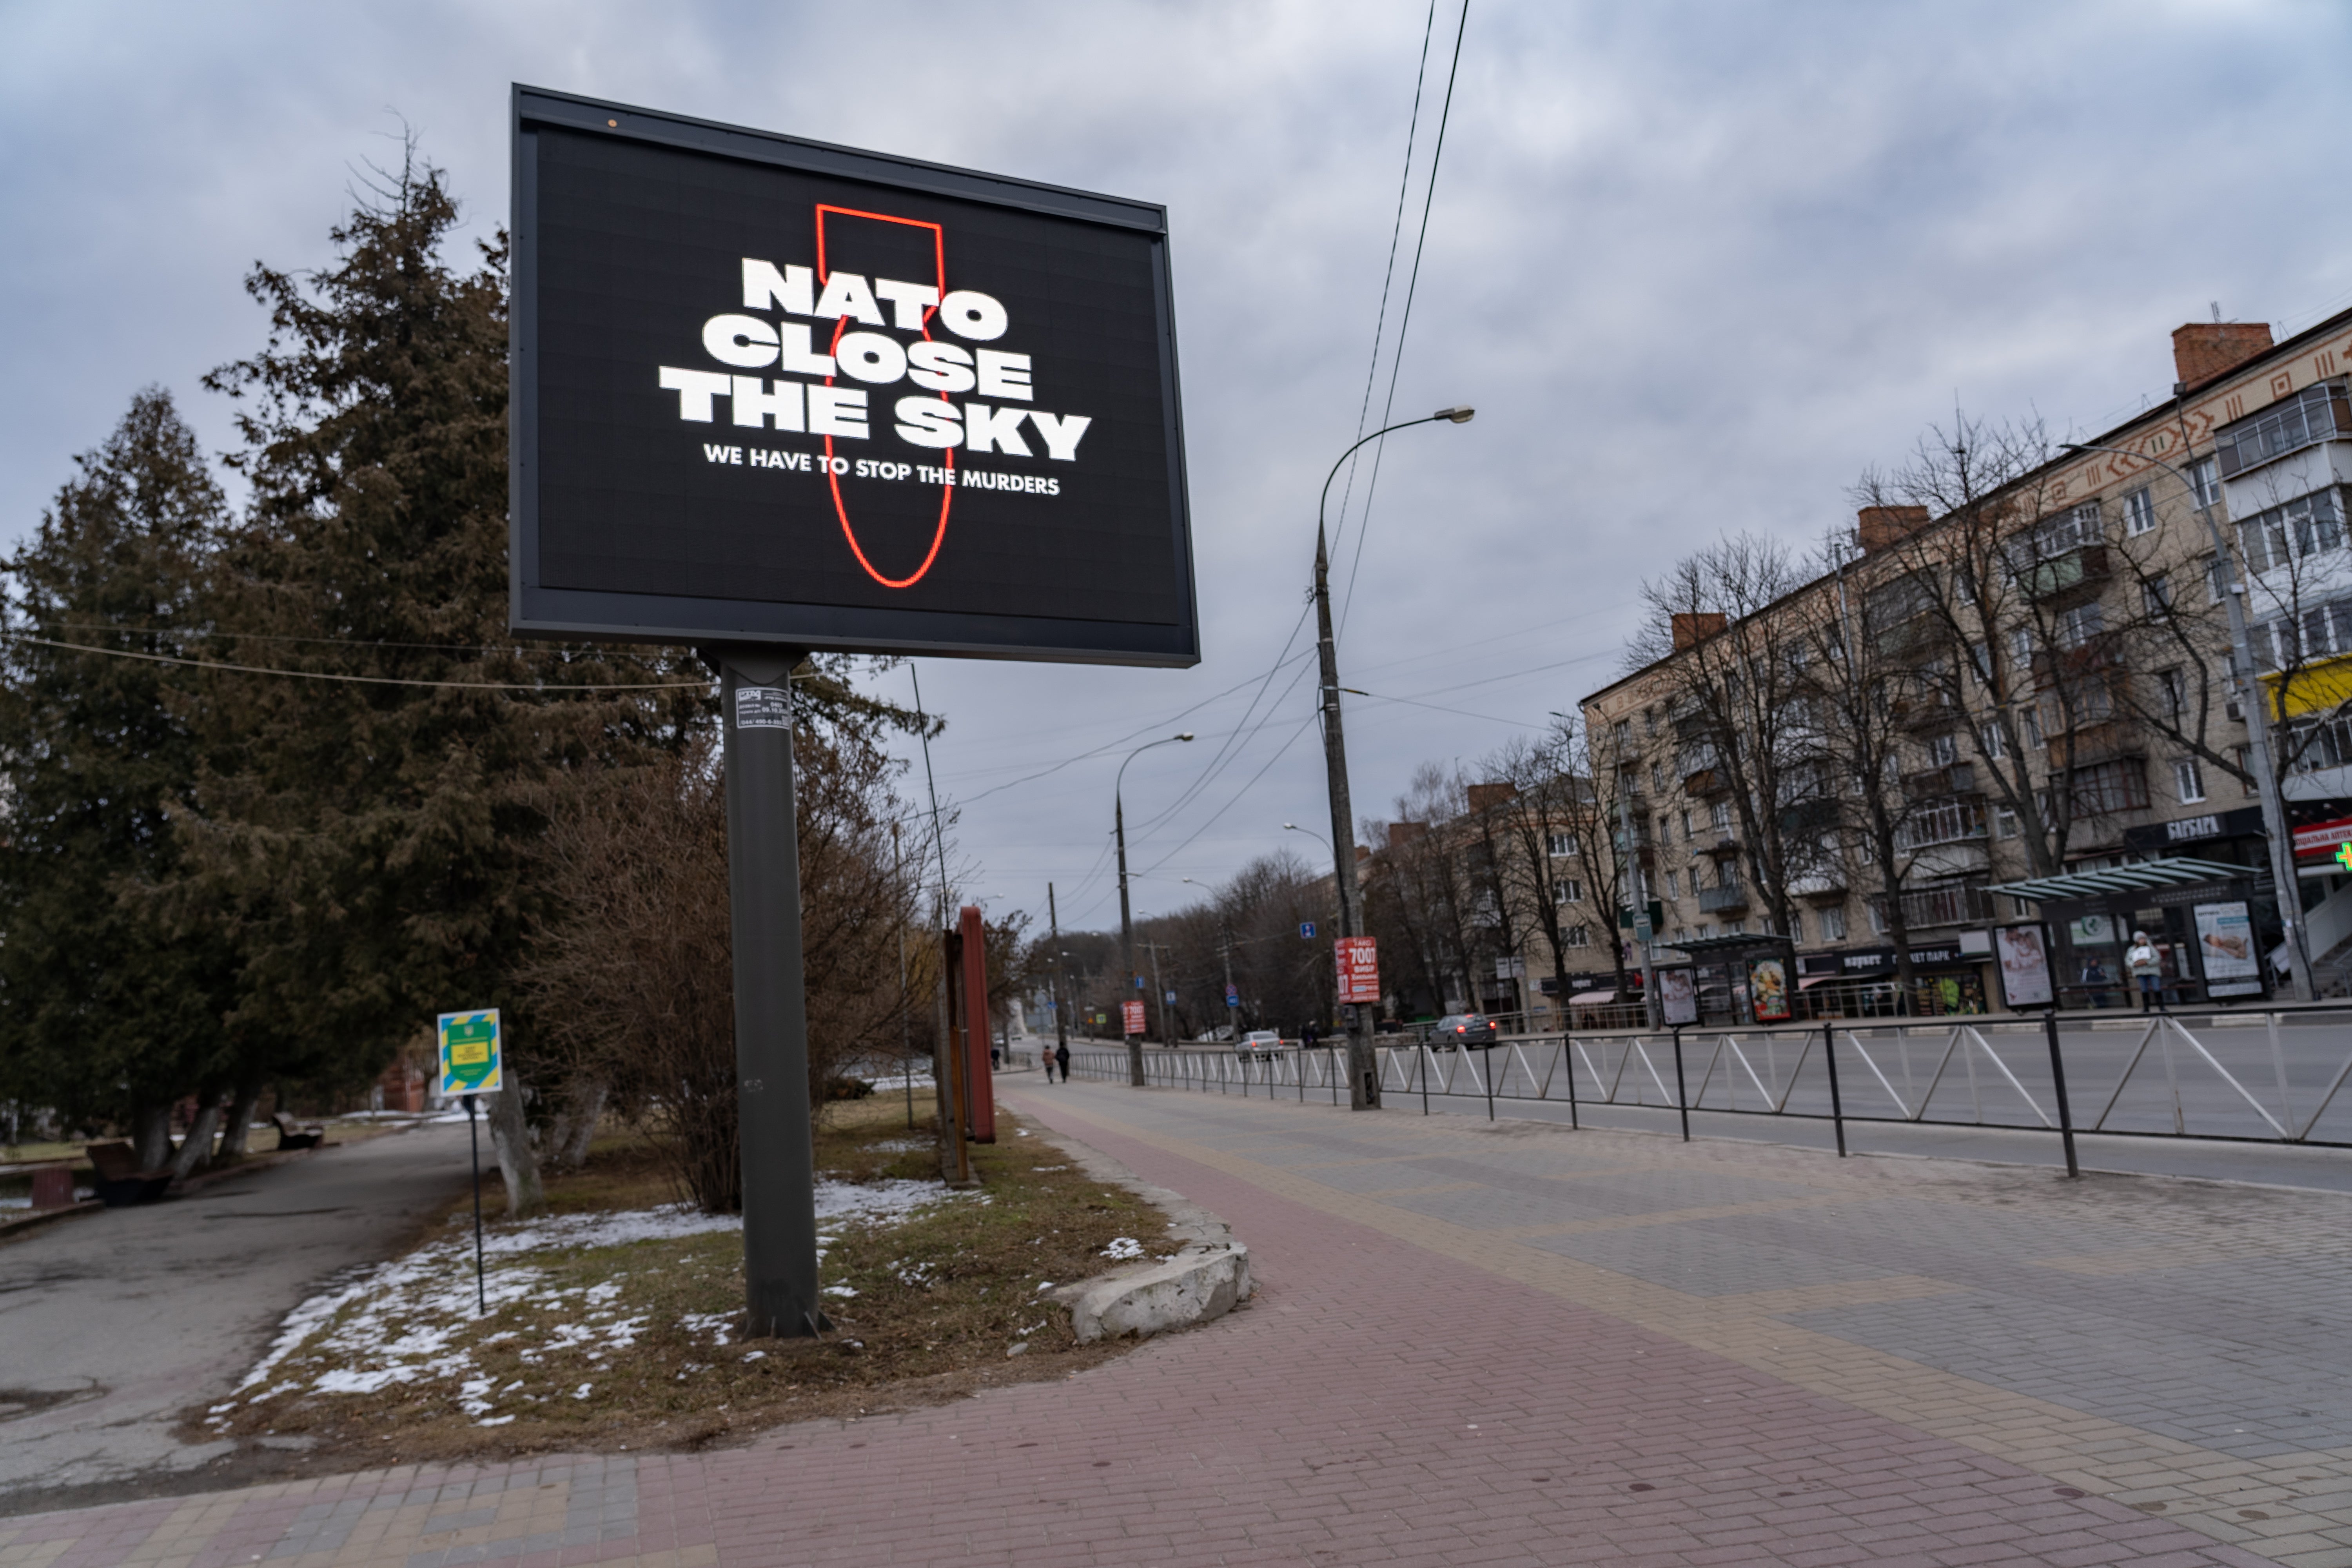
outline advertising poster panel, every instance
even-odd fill
[[[2259,994],[2262,988],[2260,964],[2249,908],[2242,900],[2194,905],[2192,912],[2209,996]]]
[[[1994,946],[2005,1005],[2011,1009],[2053,1006],[2055,1003],[2055,990],[2047,931],[2039,922],[1995,927]]]
[[[1346,1004],[1377,1004],[1381,998],[1376,939],[1366,937],[1336,939],[1335,947],[1339,1003]]]
[[[1791,1017],[1791,996],[1786,963],[1780,958],[1764,958],[1751,961],[1748,967],[1748,992],[1755,1019],[1759,1023],[1786,1021]]]
[[[511,622],[518,632],[550,636],[1186,666],[1199,659],[1164,209],[1159,206],[520,87],[514,90]]]
[[[502,1083],[502,1059],[499,1015],[497,1008],[437,1016],[436,1024],[439,1073],[438,1096],[445,1100],[469,1094],[499,1092]]]
[[[1138,1000],[1129,1000],[1121,1004],[1124,1036],[1140,1036],[1146,1032],[1146,1007],[1144,1002]]]
[[[1699,1021],[1694,968],[1690,966],[1660,967],[1654,972],[1664,1023],[1668,1026],[1694,1026]]]

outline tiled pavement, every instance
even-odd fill
[[[0,1568],[226,1568],[230,1564],[671,1564],[1521,1563],[2249,1563],[2352,1564],[2350,1199],[2113,1177],[2069,1185],[2044,1173],[1549,1128],[1080,1086],[1023,1085],[1005,1099],[1226,1216],[1252,1247],[1262,1293],[1249,1311],[1066,1381],[1015,1386],[944,1408],[782,1431],[749,1449],[688,1457],[628,1456],[449,1472],[381,1472],[236,1493],[0,1521]]]

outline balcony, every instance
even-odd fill
[[[1938,797],[1972,795],[1976,789],[1973,763],[1955,763],[1905,775],[1901,783],[1906,799],[1915,802],[1931,801]]]
[[[1704,842],[1695,839],[1691,847],[1693,855],[1711,857],[1719,862],[1735,857],[1741,852],[1742,846],[1731,829],[1711,829],[1712,838]]]
[[[2051,558],[2023,565],[2017,574],[2020,587],[2030,598],[2039,601],[2093,596],[2109,582],[2111,571],[2107,549],[2103,543],[2079,546]]]
[[[2227,479],[2315,442],[2352,436],[2352,406],[2343,387],[2324,384],[2310,386],[2251,419],[2236,423],[2221,432],[2217,444],[2221,478]]]
[[[1901,905],[1906,928],[1911,931],[1990,921],[1993,915],[1991,897],[1979,883],[1958,883],[1916,889],[1901,894]]]
[[[1831,866],[1815,869],[1791,880],[1788,890],[1792,897],[1821,900],[1829,903],[1842,903],[1847,895],[1847,873],[1843,866]]]
[[[1720,769],[1706,768],[1691,773],[1685,777],[1683,785],[1685,795],[1693,798],[1706,800],[1727,795],[1730,787],[1727,777]]]
[[[1737,917],[1744,915],[1749,907],[1748,896],[1743,885],[1701,889],[1698,899],[1699,906],[1703,913]]]
[[[1947,799],[1921,805],[1899,826],[1895,834],[1897,848],[1906,852],[1939,846],[1985,839],[1989,834],[1981,798],[1970,797]]]

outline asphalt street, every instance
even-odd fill
[[[220,1474],[237,1456],[235,1442],[183,1443],[173,1429],[188,1405],[218,1398],[243,1375],[287,1313],[337,1271],[385,1258],[406,1241],[428,1213],[460,1189],[470,1169],[465,1127],[427,1124],[222,1181],[158,1204],[65,1219],[0,1245],[0,1515],[59,1500],[137,1495],[147,1487]]]

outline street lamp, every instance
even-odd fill
[[[1285,830],[1301,832],[1324,844],[1327,849],[1331,847],[1330,841],[1322,836],[1294,823],[1286,823],[1281,825]]]
[[[2298,924],[2302,906],[2281,795],[2272,763],[2268,716],[2256,677],[2246,623],[2243,584],[2233,552],[2200,488],[2169,462],[2141,453],[2090,443],[2061,443],[2062,450],[2083,453],[2102,452],[2139,459],[2161,468],[2185,486],[2215,548],[2216,571],[2227,612],[2231,641],[2231,662],[2249,732],[2249,767],[2255,776],[2273,885],[2289,958],[2291,978],[2299,1000],[2313,1000],[2316,994]]]
[[[1354,847],[1354,830],[1347,774],[1334,637],[1329,604],[1326,517],[1328,491],[1340,468],[1363,446],[1394,431],[1423,424],[1470,422],[1475,411],[1466,405],[1442,409],[1430,416],[1385,427],[1353,443],[1333,465],[1319,497],[1314,590],[1318,618],[1320,689],[1329,801],[1339,938],[1354,938],[1364,934]],[[1379,1107],[1379,1087],[1366,1021],[1354,1003],[1344,1003],[1342,1012],[1349,1038],[1349,1102],[1352,1110]]]
[[[1135,966],[1135,947],[1129,902],[1123,824],[1123,775],[1126,765],[1143,752],[1163,744],[1192,742],[1195,735],[1187,731],[1147,743],[1130,752],[1121,763],[1115,779],[1115,826],[1118,887],[1125,963],[1130,981],[1129,991],[1139,987],[1141,977]],[[1140,1036],[1126,1035],[1131,1087],[1144,1087],[1145,1078]]]

